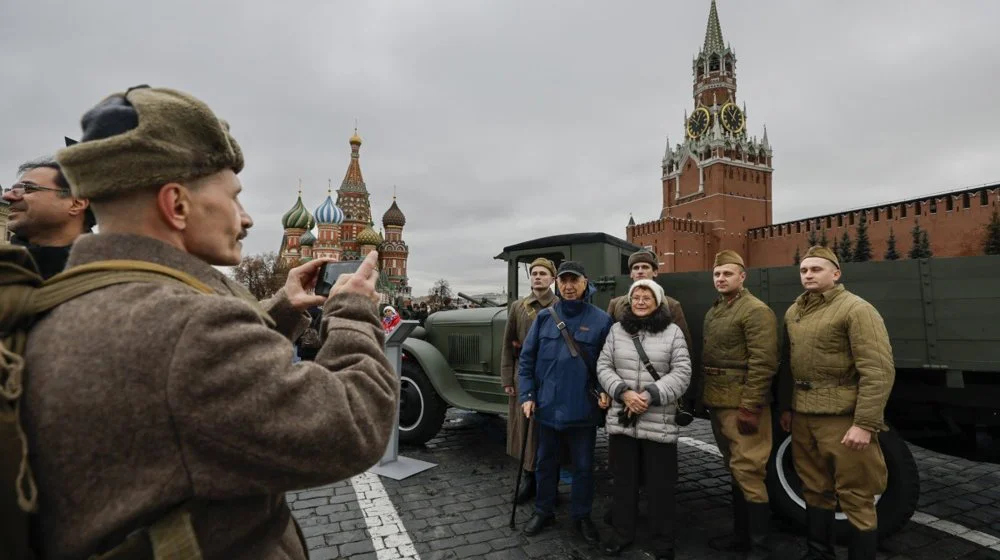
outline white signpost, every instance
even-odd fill
[[[394,429],[384,455],[375,466],[369,469],[369,472],[396,480],[402,480],[416,474],[437,466],[435,464],[398,455],[399,431],[398,426],[399,412],[398,405],[394,411]],[[387,335],[384,352],[397,373],[397,380],[401,379],[402,363],[402,343],[419,324],[417,321],[407,320],[400,323],[397,328]]]

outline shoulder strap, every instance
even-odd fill
[[[190,274],[165,266],[149,262],[130,260],[108,260],[90,263],[68,269],[47,280],[43,285],[34,292],[32,300],[32,312],[41,313],[86,293],[105,287],[121,283],[144,282],[177,283],[185,285],[203,294],[213,294],[214,290]]]
[[[556,322],[556,327],[560,332],[569,348],[572,357],[578,357],[580,353],[579,349],[572,335],[569,331],[566,326],[557,313],[554,306],[549,308],[551,316]]]
[[[639,339],[638,333],[630,335],[634,344],[642,364],[649,373],[653,377],[654,381],[659,381],[660,376],[650,361]]]

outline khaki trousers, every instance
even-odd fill
[[[792,424],[792,442],[793,460],[797,473],[802,481],[804,498],[809,506],[826,509],[835,509],[839,501],[840,508],[853,526],[863,531],[877,529],[877,515],[875,505],[875,495],[884,492],[887,482],[887,471],[883,455],[877,440],[877,434],[873,434],[871,444],[863,451],[850,450],[840,442],[853,423],[853,418],[849,416],[813,415],[795,412]]]
[[[711,409],[711,422],[714,435],[725,465],[730,472],[734,482],[742,491],[747,501],[754,503],[768,503],[768,495],[765,483],[766,469],[772,447],[772,430],[770,409],[765,406],[760,415],[759,429],[756,434],[744,435],[739,433],[737,423],[738,409],[728,408]]]

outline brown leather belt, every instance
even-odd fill
[[[738,376],[745,376],[748,370],[741,368],[721,368],[704,366],[702,369],[705,375],[714,376],[721,376],[725,375]]]
[[[857,387],[858,384],[852,380],[842,380],[826,379],[824,380],[795,380],[794,384],[797,389],[809,391],[813,389],[830,388],[843,386],[846,387]]]

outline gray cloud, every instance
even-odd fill
[[[501,0],[490,2],[197,2],[190,0],[144,5],[121,1],[77,3],[13,0],[0,4],[0,63],[5,79],[0,111],[4,132],[0,139],[0,182],[9,183],[18,163],[57,148],[63,135],[78,135],[80,115],[103,96],[138,83],[177,87],[203,98],[231,124],[247,155],[245,203],[257,221],[246,247],[251,253],[278,249],[281,215],[293,204],[301,177],[307,206],[314,209],[325,196],[328,177],[338,187],[348,163],[348,139],[356,117],[363,137],[362,166],[378,219],[390,203],[394,184],[408,223],[404,235],[411,248],[410,274],[415,293],[423,293],[441,276],[463,291],[494,290],[505,282],[502,264],[492,259],[506,245],[534,237],[570,231],[605,231],[621,237],[630,211],[640,221],[655,218],[661,204],[659,163],[667,134],[675,144],[682,139],[683,110],[691,108],[691,61],[703,41],[709,1],[608,3],[588,1],[553,3]],[[775,153],[775,219],[779,221],[997,180],[999,175],[996,94],[1000,77],[1000,37],[994,31],[1000,4],[990,1],[848,1],[835,3],[719,0],[723,35],[738,54],[739,97],[747,103],[749,132],[760,135],[766,122]]]

